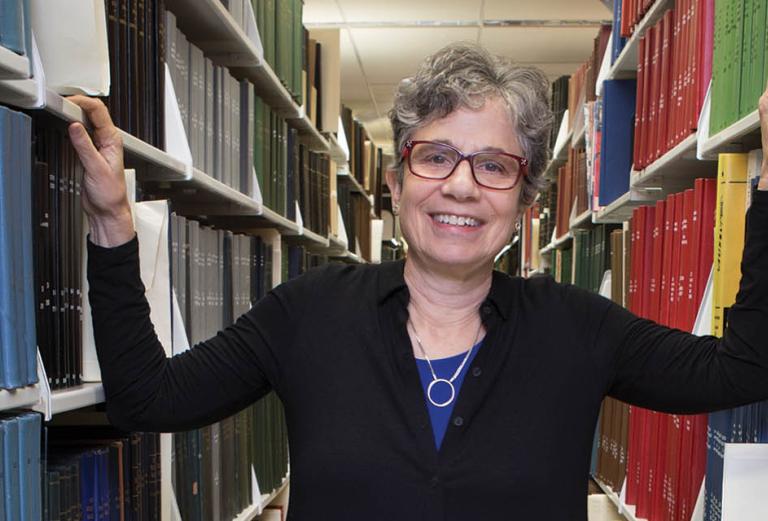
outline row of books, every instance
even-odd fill
[[[371,261],[371,246],[372,242],[371,231],[372,222],[370,202],[365,195],[361,194],[342,176],[337,187],[338,195],[338,204],[345,227],[349,243],[349,251],[360,254],[366,260]]]
[[[218,180],[250,196],[253,192],[252,166],[254,162],[254,125],[255,97],[253,84],[246,80],[236,80],[225,67],[214,65],[212,60],[204,55],[202,50],[190,42],[176,26],[176,17],[169,11],[165,12],[165,56],[192,158],[193,165]]]
[[[182,518],[186,521],[229,521],[249,506],[262,499],[253,492],[270,493],[280,486],[288,471],[288,451],[284,409],[279,399],[273,392],[242,411],[217,423],[192,431],[174,434],[174,440],[172,477],[175,496]]]
[[[304,29],[303,42],[304,49],[302,53],[303,59],[302,69],[303,97],[305,111],[311,122],[319,129],[324,128],[323,110],[322,109],[323,90],[322,61],[323,51],[321,43],[311,38],[308,30]]]
[[[552,83],[550,103],[554,118],[553,125],[551,129],[549,141],[549,148],[552,152],[556,142],[559,129],[565,112],[568,108],[569,80],[569,76],[561,76]]]
[[[41,469],[41,416],[36,413],[28,412],[26,413],[4,413],[0,418],[0,482],[0,520],[36,521],[41,519],[42,510]]]
[[[617,225],[597,225],[590,229],[573,230],[573,269],[572,284],[586,289],[595,293],[599,293],[603,275],[610,268],[610,246],[611,234],[615,229]]]
[[[30,156],[32,123],[28,116],[0,106],[0,217],[3,223],[0,232],[0,303],[4,311],[0,314],[0,387],[6,389],[22,387],[37,382],[37,377],[34,281],[32,244],[28,239],[32,234],[32,200],[31,187],[32,169]]]
[[[712,77],[710,130],[710,136],[754,111],[757,101],[764,90],[768,76],[768,9],[764,0],[718,0],[714,5],[714,36],[708,38],[709,43],[714,39],[714,55],[712,61]],[[712,0],[704,3],[712,10]]]
[[[706,40],[712,36],[712,0],[702,2],[686,0],[678,2],[674,8],[667,11],[657,24],[649,28],[639,41],[633,161],[635,170],[645,168],[696,130],[712,70],[712,44]],[[759,93],[750,101],[753,108]]]
[[[342,105],[341,120],[350,151],[349,168],[351,174],[367,193],[374,195],[374,205],[378,215],[381,205],[382,183],[384,182],[383,170],[389,166],[384,163],[382,150],[375,146],[364,127],[353,115],[352,110]]]
[[[302,90],[302,68],[304,61],[302,57],[302,52],[306,51],[305,37],[302,22],[303,0],[266,0],[254,3],[256,20],[264,51],[264,57],[295,100],[301,104]]]
[[[29,3],[22,0],[2,0],[0,3],[0,12],[4,13],[0,21],[0,46],[4,47],[20,55],[29,56],[31,52],[31,36]]]
[[[160,149],[164,149],[164,118],[157,116],[164,114],[165,78],[165,16],[164,3],[141,0],[106,0],[107,32],[109,53],[110,89],[106,102],[113,120],[121,129]]]
[[[124,433],[109,427],[71,427],[55,426],[45,428],[44,435],[46,450],[43,488],[44,499],[35,504],[42,505],[42,516],[28,518],[46,521],[66,521],[79,519],[149,521],[160,519],[160,435],[156,433]],[[23,502],[27,509],[34,503]],[[13,517],[7,519],[24,519]]]
[[[81,206],[81,189],[84,170],[65,130],[36,115],[33,124],[32,152],[34,157],[34,166],[31,178],[34,232],[32,241],[34,252],[36,323],[38,345],[50,388],[58,389],[81,384],[82,366],[82,354],[83,296],[82,292],[83,234],[84,221]]]
[[[556,235],[556,227],[559,220],[557,203],[558,199],[558,182],[551,182],[540,194],[538,199],[539,209],[539,244],[543,247],[547,246]]]

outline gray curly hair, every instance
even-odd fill
[[[509,59],[489,54],[487,50],[473,43],[461,42],[448,45],[425,59],[415,76],[402,80],[396,90],[393,107],[389,113],[396,150],[395,169],[402,184],[404,169],[401,153],[406,141],[410,139],[415,130],[435,120],[446,116],[459,107],[480,109],[488,98],[500,96],[506,105],[525,157],[529,160],[528,171],[520,196],[520,202],[525,208],[533,203],[537,194],[546,184],[543,175],[548,157],[547,141],[553,118],[549,103],[550,83],[539,69],[514,65]]]

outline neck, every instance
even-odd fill
[[[490,290],[492,278],[492,266],[484,266],[458,273],[450,271],[447,272],[429,268],[417,256],[409,256],[404,266],[404,278],[410,292],[409,315],[420,335],[427,337],[444,337],[468,329],[473,335],[479,324],[479,316],[478,309]]]

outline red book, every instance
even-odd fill
[[[649,95],[648,124],[647,128],[648,136],[647,148],[645,149],[646,164],[652,163],[656,158],[656,142],[658,138],[657,133],[658,103],[661,81],[660,76],[661,40],[661,32],[659,26],[653,26],[648,31],[650,43],[651,61],[649,75],[650,91]]]
[[[640,162],[643,169],[647,166],[647,150],[649,146],[648,126],[649,116],[650,90],[650,82],[652,50],[652,40],[647,32],[644,37],[645,43],[644,63],[643,67],[644,73],[643,78],[642,93],[641,136]]]
[[[654,224],[651,238],[653,245],[653,254],[651,274],[648,286],[648,292],[650,301],[648,318],[655,321],[659,321],[661,299],[660,294],[662,263],[664,253],[663,246],[663,234],[665,203],[664,201],[657,201],[654,211]]]
[[[668,325],[672,327],[678,327],[680,320],[680,312],[678,302],[678,286],[680,278],[681,267],[680,263],[681,255],[681,228],[683,209],[683,193],[677,193],[673,195],[675,201],[673,229],[672,265],[670,289],[670,315]]]
[[[639,428],[638,415],[638,407],[629,405],[626,475],[626,500],[628,504],[636,504],[638,488],[636,476],[638,472],[639,460],[637,446],[637,432]],[[639,225],[639,218],[640,208],[634,208],[629,224],[630,230],[630,252],[629,279],[627,301],[627,306],[630,311],[636,314],[638,309],[636,288],[639,265],[637,252],[638,248],[638,239],[637,232]]]
[[[621,19],[620,26],[620,36],[627,38],[631,36],[631,17],[632,19],[631,6],[632,0],[623,0],[622,5]]]
[[[679,462],[681,446],[682,422],[682,417],[679,415],[665,415],[667,430],[665,444],[660,444],[661,452],[665,452],[664,468],[663,466],[662,492],[658,501],[659,505],[658,516],[652,518],[667,521],[676,521],[675,514],[675,506],[678,499],[677,492],[679,476]]]
[[[652,240],[654,223],[655,213],[651,207],[644,207],[646,211],[645,214],[645,227],[643,231],[642,243],[643,265],[643,272],[641,276],[640,286],[640,290],[643,296],[642,305],[643,310],[642,315],[645,319],[650,317],[650,297],[648,290],[653,263],[653,244]]]
[[[697,289],[696,298],[697,302],[701,302],[706,285],[712,266],[714,255],[714,229],[716,202],[717,185],[715,179],[703,179],[704,194],[703,209],[700,215],[701,223],[701,236],[699,240],[700,247],[698,257],[699,263]]]
[[[637,504],[636,517],[649,519],[651,515],[652,505],[652,495],[654,484],[654,478],[653,469],[655,465],[655,457],[656,453],[654,443],[658,435],[659,417],[660,413],[652,410],[644,410],[644,423],[642,429],[640,453],[640,472],[641,486]]]
[[[644,137],[644,133],[642,125],[643,97],[643,85],[645,72],[644,65],[646,46],[646,37],[642,36],[639,41],[638,52],[637,81],[636,110],[635,114],[634,129],[633,152],[633,163],[635,171],[640,171],[643,166],[639,151],[643,149],[642,144]]]
[[[692,224],[695,193],[693,189],[688,189],[683,192],[683,206],[680,233],[680,268],[677,288],[678,288],[677,300],[679,312],[679,320],[675,327],[685,331],[692,331],[698,305],[694,310],[693,295],[689,295],[689,276],[692,270],[693,263],[696,258],[692,249]]]
[[[567,232],[567,226],[564,226],[563,220],[566,210],[565,195],[566,197],[566,189],[558,190],[557,200],[556,237],[561,237]],[[565,167],[559,167],[558,172],[558,187],[565,187],[566,185]]]
[[[698,49],[700,53],[700,81],[698,95],[698,105],[700,110],[703,105],[709,83],[712,77],[714,37],[714,0],[702,0],[700,8],[703,12],[700,18],[701,28]]]
[[[669,115],[668,128],[667,149],[671,149],[674,145],[675,141],[675,136],[678,129],[678,115],[676,107],[676,102],[680,88],[680,72],[682,64],[681,41],[680,33],[681,29],[681,14],[682,10],[678,5],[678,8],[673,10],[672,49],[672,63],[670,73],[670,95],[668,101]]]
[[[663,258],[660,292],[661,303],[660,308],[660,313],[658,322],[665,325],[669,325],[670,309],[670,294],[672,265],[673,233],[674,199],[671,195],[667,197],[665,204],[664,231],[664,243],[663,250],[665,254]]]
[[[680,448],[680,455],[677,463],[679,479],[677,483],[675,507],[674,512],[674,521],[690,521],[695,501],[691,502],[690,491],[692,487],[693,475],[691,464],[693,453],[694,423],[696,416],[688,415],[682,416]]]
[[[701,488],[705,474],[707,449],[706,448],[707,422],[707,414],[703,414],[694,416],[693,429],[693,436],[691,466],[692,466],[690,487],[688,490],[688,495],[691,504],[695,504]]]
[[[691,64],[689,44],[690,40],[690,0],[681,0],[682,27],[681,28],[681,40],[682,50],[681,61],[684,65],[681,71],[682,77],[682,85],[678,95],[679,127],[676,135],[675,144],[679,143],[685,137],[688,124],[685,99],[690,88],[690,68]]]
[[[701,9],[699,2],[693,1],[690,4],[690,23],[689,21],[690,33],[689,43],[690,75],[689,90],[687,94],[687,102],[689,118],[689,123],[685,133],[686,138],[691,132],[696,130],[699,111],[698,99],[699,83],[700,54],[697,45],[699,37]]]
[[[656,157],[659,157],[668,150],[667,144],[668,126],[670,83],[670,72],[671,62],[670,58],[673,23],[673,11],[669,10],[665,14],[661,22],[662,44],[660,68],[660,83],[658,115],[658,123],[656,145]]]

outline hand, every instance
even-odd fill
[[[80,106],[94,127],[93,141],[81,123],[76,122],[69,125],[69,135],[85,169],[83,184],[82,204],[89,220],[91,241],[98,245],[108,247],[120,245],[132,239],[135,234],[130,208],[127,198],[124,171],[122,139],[110,116],[106,107],[100,100],[79,95],[67,99]]]
[[[760,179],[758,185],[758,190],[768,190],[768,87],[759,100],[759,109],[758,107],[760,121],[762,141],[763,159]]]

